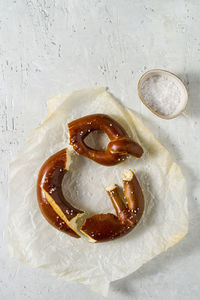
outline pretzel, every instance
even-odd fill
[[[143,150],[140,145],[129,138],[125,130],[121,126],[118,122],[111,118],[107,115],[103,114],[92,114],[73,121],[68,124],[69,133],[70,139],[70,143],[73,147],[76,152],[85,156],[98,163],[103,165],[110,166],[117,164],[126,159],[130,155],[140,158],[143,154]],[[110,141],[105,151],[96,150],[91,148],[85,144],[84,140],[91,132],[96,130],[100,130],[104,131],[107,135],[109,137]]]
[[[70,161],[70,156],[67,149],[63,149],[50,157],[43,165],[40,170],[37,183],[37,194],[39,206],[42,213],[49,223],[58,229],[74,237],[79,238],[81,233],[87,237],[87,240],[92,243],[108,241],[116,238],[128,233],[136,226],[142,215],[144,208],[144,200],[142,191],[135,175],[131,170],[126,171],[122,177],[124,184],[124,194],[127,201],[128,205],[123,202],[118,193],[118,189],[116,185],[112,185],[106,188],[107,193],[109,196],[115,209],[117,216],[111,213],[105,214],[97,214],[85,219],[80,231],[77,224],[82,218],[87,216],[88,214],[83,211],[72,206],[69,201],[66,200],[62,192],[62,181],[64,176],[69,169]]]
[[[37,196],[40,209],[42,213],[48,222],[56,228],[74,237],[79,238],[80,235],[77,229],[76,221],[78,217],[83,216],[84,212],[73,207],[64,197],[62,190],[62,181],[65,174],[68,171],[70,162],[69,152],[65,148],[50,157],[43,165],[40,170],[38,177],[37,186]]]

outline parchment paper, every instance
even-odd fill
[[[87,89],[74,92],[69,95],[59,95],[48,101],[48,118],[37,128],[33,131],[23,148],[11,164],[10,171],[10,207],[8,227],[8,237],[9,249],[11,256],[36,268],[44,268],[49,272],[68,281],[75,281],[88,285],[95,291],[105,296],[107,295],[110,282],[124,277],[135,271],[145,263],[163,251],[177,243],[188,231],[188,216],[185,180],[178,165],[173,162],[168,152],[153,136],[132,111],[123,107],[103,88],[96,89]],[[128,168],[134,169],[142,187],[145,199],[145,211],[142,220],[130,234],[110,242],[97,244],[91,244],[82,239],[75,239],[53,228],[43,217],[38,207],[36,195],[36,183],[39,170],[44,161],[55,152],[68,146],[67,123],[72,120],[91,113],[106,113],[118,121],[127,131],[132,138],[141,144],[145,152],[142,158],[138,159],[131,157],[119,165],[111,167],[102,166],[72,151],[72,164],[64,179],[63,188],[65,194],[75,206],[93,213],[114,212],[112,205],[105,191],[105,187],[110,184],[115,183],[122,186],[121,173]],[[92,142],[95,144],[95,138]]]

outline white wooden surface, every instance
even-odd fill
[[[61,299],[104,299],[83,286],[58,280],[42,271],[33,269],[9,258],[6,239],[6,230],[8,207],[7,183],[8,179],[8,163],[23,143],[31,130],[39,124],[46,114],[46,99],[59,93],[86,87],[105,86],[126,105],[140,113],[144,122],[152,131],[157,138],[171,153],[173,157],[181,166],[188,183],[188,195],[190,215],[190,229],[188,234],[181,242],[158,257],[127,278],[111,284],[109,299],[190,299],[194,300],[200,298],[200,241],[199,236],[200,216],[200,189],[199,185],[200,173],[199,151],[200,147],[200,104],[200,28],[200,2],[196,0],[157,1],[159,0],[121,0],[0,0],[0,151],[1,155],[0,188],[0,299]],[[152,68],[164,68],[176,73],[184,80],[189,90],[190,95],[186,113],[175,120],[167,121],[156,118],[139,102],[136,89],[137,82],[142,72]]]

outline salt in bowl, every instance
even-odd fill
[[[185,109],[188,99],[188,93],[185,86],[181,80],[174,74],[170,72],[163,70],[158,69],[150,70],[143,74],[138,83],[138,94],[141,100],[146,107],[156,115],[164,119],[171,119],[177,117]]]

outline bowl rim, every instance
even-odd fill
[[[171,119],[175,118],[179,115],[184,111],[188,101],[188,92],[186,87],[183,82],[178,76],[171,72],[163,69],[152,69],[147,71],[139,78],[139,80],[137,86],[138,95],[143,104],[154,114],[163,119]],[[158,73],[166,73],[174,78],[175,78],[175,80],[179,82],[183,89],[185,93],[185,102],[181,109],[175,114],[170,115],[166,116],[158,113],[155,111],[146,103],[145,102],[141,94],[141,84],[143,79],[149,74]]]

